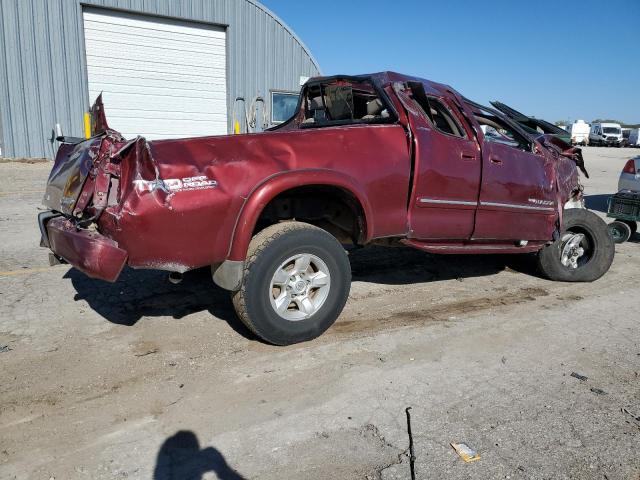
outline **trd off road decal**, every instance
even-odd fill
[[[529,202],[536,205],[547,206],[551,206],[553,205],[553,201],[540,199],[533,198],[529,198],[528,201]]]
[[[137,190],[142,192],[147,191],[151,192],[158,189],[168,192],[174,192],[209,189],[217,187],[218,184],[216,180],[210,179],[206,176],[197,176],[193,177],[187,177],[179,179],[137,180],[134,181]]]

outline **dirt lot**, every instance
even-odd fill
[[[46,251],[39,248],[35,219],[49,165],[0,163],[0,296],[0,479],[330,479],[362,478],[409,479],[405,407],[411,407],[419,479],[640,479],[640,313],[640,236],[620,246],[610,274],[590,285],[561,284],[539,279],[530,258],[498,256],[434,256],[406,249],[365,249],[351,255],[354,282],[348,306],[336,325],[318,341],[280,349],[256,341],[235,319],[227,294],[213,285],[206,271],[190,272],[181,285],[171,285],[161,271],[127,271],[115,285],[91,280],[66,266],[48,267]],[[608,195],[616,190],[618,175],[627,158],[640,152],[624,149],[586,148],[586,162],[593,179],[584,181],[591,207],[603,209]],[[481,460],[466,465],[448,444],[463,441],[480,452]]]

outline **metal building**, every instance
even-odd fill
[[[101,92],[110,126],[128,136],[143,135],[149,139],[224,134],[247,129],[246,111],[259,128],[264,124],[274,124],[287,119],[296,103],[301,81],[319,74],[319,66],[301,40],[274,14],[255,0],[0,0],[0,157],[52,157],[55,146],[52,141],[57,129],[66,135],[80,137],[86,134],[86,113],[96,96]]]

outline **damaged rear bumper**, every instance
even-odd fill
[[[120,248],[116,242],[97,232],[84,229],[77,229],[75,225],[65,217],[59,216],[48,219],[45,224],[40,219],[43,236],[43,243],[50,248],[53,253],[90,277],[113,282],[117,279],[126,263],[128,255],[126,251]]]

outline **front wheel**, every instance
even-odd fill
[[[564,211],[564,229],[558,240],[542,249],[538,254],[538,265],[543,274],[548,278],[555,281],[582,282],[590,282],[599,278],[609,270],[615,254],[615,246],[613,240],[609,234],[606,223],[594,213],[584,209],[569,209]]]
[[[350,264],[346,252],[342,246],[331,234],[317,227],[299,222],[287,222],[270,226],[258,233],[250,242],[241,289],[233,294],[233,302],[239,318],[252,332],[267,342],[278,345],[288,345],[310,340],[319,336],[335,322],[345,305],[350,290],[351,276]]]

